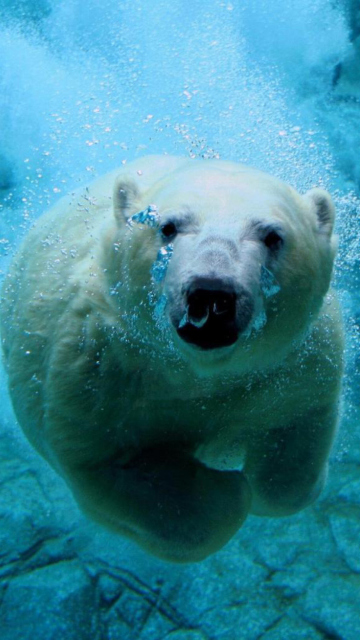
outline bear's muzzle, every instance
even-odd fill
[[[185,306],[186,310],[176,329],[180,338],[186,342],[205,350],[215,349],[232,345],[236,342],[240,333],[246,329],[252,317],[254,306],[250,294],[243,289],[236,289],[233,283],[227,279],[222,280],[218,278],[202,278],[194,281],[190,284],[185,293]]]

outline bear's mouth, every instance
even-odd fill
[[[218,289],[198,288],[188,294],[186,310],[176,329],[179,336],[184,341],[204,350],[209,350],[221,348],[233,345],[237,340],[240,332],[249,322],[252,311],[249,304],[239,306],[239,299],[235,292]]]

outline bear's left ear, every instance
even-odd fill
[[[319,231],[330,237],[333,230],[335,218],[335,208],[330,195],[327,191],[319,188],[314,188],[307,192],[304,197],[308,202],[311,208],[314,212],[317,218]]]
[[[135,181],[130,177],[122,175],[117,178],[115,182],[113,194],[113,207],[114,215],[118,223],[121,223],[124,219],[127,220],[131,214],[136,210],[137,205],[140,195],[138,187]]]

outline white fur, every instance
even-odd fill
[[[269,175],[240,165],[219,161],[195,161],[165,156],[146,158],[104,177],[65,198],[39,220],[17,254],[3,288],[2,335],[11,395],[18,420],[33,445],[65,478],[82,508],[103,525],[130,537],[156,555],[175,561],[199,560],[221,547],[238,529],[248,512],[266,515],[289,514],[311,503],[321,488],[335,428],[342,367],[342,341],[341,322],[334,296],[329,290],[335,247],[332,233],[334,213],[329,194],[315,189],[304,197]],[[198,274],[230,276],[249,291],[255,304],[249,331],[228,347],[204,351],[182,341],[168,320],[188,279]],[[158,230],[145,225],[127,225],[128,218],[154,202],[162,220],[175,214],[185,227],[173,241],[174,250],[163,281],[154,284],[150,272],[162,243]],[[281,225],[285,235],[284,247],[277,257],[270,256],[252,223]],[[267,299],[261,288],[261,267],[267,264],[281,290]],[[154,317],[154,306],[162,294],[168,302],[161,322]],[[266,320],[255,329],[255,320],[261,313]]]

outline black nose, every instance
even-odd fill
[[[177,330],[180,337],[187,342],[192,343],[204,349],[211,349],[228,346],[234,343],[237,339],[239,331],[239,327],[237,319],[237,303],[238,297],[233,290],[214,289],[213,288],[197,288],[189,292],[186,299],[186,312]]]
[[[195,326],[200,327],[204,325],[209,320],[215,320],[218,318],[221,322],[228,321],[232,321],[235,319],[236,305],[236,297],[234,293],[230,293],[223,291],[201,289],[197,289],[188,296],[188,305],[187,309],[188,321]]]

